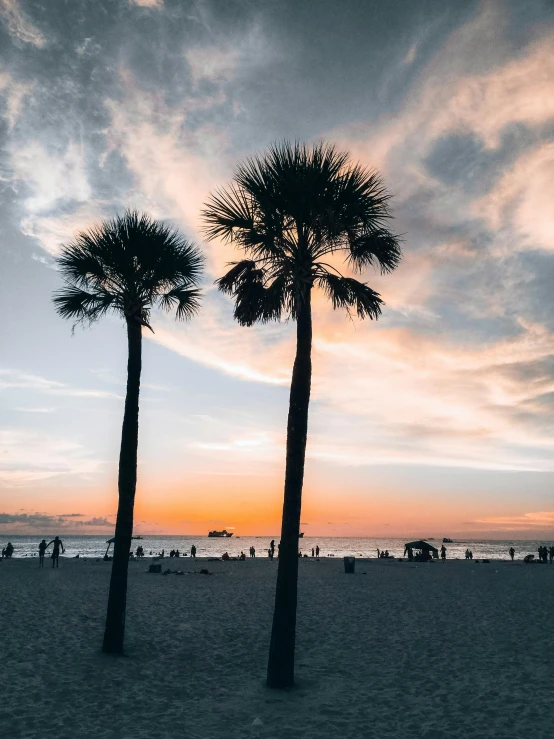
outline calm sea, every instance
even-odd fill
[[[182,555],[189,553],[193,543],[197,548],[197,557],[219,557],[226,551],[231,556],[238,556],[243,550],[248,557],[250,545],[256,548],[256,556],[266,557],[271,537],[234,537],[222,539],[197,536],[145,536],[139,541],[133,541],[133,549],[142,544],[146,556],[158,556],[163,549],[167,557],[171,549],[178,549]],[[312,547],[319,545],[321,557],[335,556],[377,557],[377,549],[386,550],[393,556],[402,557],[406,539],[315,537],[304,537],[300,542],[301,553],[310,555]],[[530,541],[504,540],[457,540],[453,543],[445,543],[448,559],[463,559],[467,547],[472,550],[474,558],[509,559],[508,551],[511,545],[516,551],[516,558],[521,559],[527,554],[537,554],[538,545],[550,543],[544,540]],[[63,535],[62,539],[66,550],[65,557],[102,557],[106,551],[107,545],[106,536],[73,536]],[[15,548],[14,557],[38,556],[38,543],[42,537],[10,535],[1,534],[0,541],[2,549],[10,540]],[[441,539],[427,539],[440,550]],[[277,545],[279,537],[274,537]]]

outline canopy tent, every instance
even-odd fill
[[[438,552],[437,548],[425,541],[420,540],[418,541],[410,542],[405,545],[405,551],[408,549],[412,549],[424,551],[429,552]]]
[[[106,542],[108,545],[104,558],[107,558],[110,547],[115,541],[115,536],[111,538]],[[130,538],[135,539],[140,539],[143,537],[137,536],[133,536]]]

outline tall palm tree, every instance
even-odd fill
[[[126,211],[123,216],[118,216],[88,231],[79,233],[73,242],[63,247],[57,263],[65,284],[53,297],[57,312],[64,318],[74,319],[76,323],[92,323],[111,311],[126,321],[128,347],[127,385],[120,451],[118,484],[119,498],[103,651],[109,653],[123,653],[128,567],[133,527],[133,516],[137,474],[139,395],[142,358],[142,327],[149,327],[151,309],[156,306],[169,310],[175,310],[177,319],[189,319],[198,311],[200,294],[198,286],[202,273],[204,259],[198,249],[169,227],[135,211]]]
[[[312,288],[320,287],[335,307],[357,312],[359,318],[378,319],[383,304],[379,295],[366,284],[340,272],[328,262],[336,252],[343,251],[348,267],[359,272],[370,266],[378,266],[383,273],[392,271],[401,259],[399,239],[386,228],[391,215],[388,205],[390,197],[377,173],[366,170],[330,145],[320,144],[313,146],[285,142],[271,147],[265,155],[249,159],[238,167],[231,186],[212,195],[203,212],[207,238],[233,242],[245,252],[246,259],[233,263],[231,269],[217,281],[220,290],[235,299],[234,317],[244,326],[289,317],[296,321],[297,345],[291,384],[287,432],[285,484],[278,572],[267,676],[268,687],[284,688],[293,685],[298,571],[298,546],[311,380],[312,313],[311,304]]]

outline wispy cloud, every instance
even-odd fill
[[[18,0],[0,0],[0,17],[6,25],[9,32],[16,42],[21,42],[30,44],[40,48],[45,47],[47,42],[45,35],[29,20],[21,9]]]
[[[99,471],[102,463],[98,459],[94,459],[90,452],[74,440],[32,431],[5,428],[0,430],[0,481],[9,486],[22,486],[59,476],[70,476],[89,477]]]
[[[163,0],[129,0],[129,4],[149,8],[156,8],[160,9],[163,8]]]
[[[0,390],[13,389],[24,389],[34,391],[41,394],[62,396],[69,397],[116,399],[122,399],[123,396],[106,390],[79,388],[74,388],[64,383],[11,369],[0,369]]]
[[[537,534],[542,529],[554,530],[554,511],[545,511],[541,512],[524,513],[520,516],[514,516],[484,517],[468,523],[473,524],[484,525],[490,528],[492,527],[499,530],[508,531],[530,530],[537,529]]]

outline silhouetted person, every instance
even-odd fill
[[[440,551],[441,553],[441,559],[444,561],[446,558],[446,549],[444,545],[445,544],[443,544]]]
[[[471,561],[473,558],[473,553],[471,549],[469,552],[469,557]]]
[[[165,549],[162,549],[162,551],[160,555],[161,558],[164,558],[164,555]]]
[[[554,559],[554,546],[550,546],[549,553],[549,560],[551,564],[553,563]]]
[[[311,555],[313,558],[315,555],[315,550],[312,546]]]
[[[6,548],[2,548],[1,559],[5,558],[6,554]]]
[[[270,544],[270,548],[272,552],[272,558],[273,558],[275,550],[275,541],[273,540],[271,540]]]
[[[243,551],[242,550],[239,559],[241,561],[245,561],[246,559],[246,557]]]
[[[175,555],[173,556],[177,557],[180,557],[180,553],[179,550],[175,550]]]
[[[170,558],[173,558],[175,555],[175,550],[172,549],[170,552]]]
[[[509,552],[510,557],[513,562],[514,559],[515,551],[513,547],[510,547]]]
[[[39,567],[44,567],[44,563],[45,551],[47,547],[47,545],[45,539],[43,539],[39,544]]]
[[[268,557],[272,560],[274,556],[274,551],[270,548],[266,551],[268,551]]]
[[[319,557],[320,551],[320,549],[318,545],[317,544],[315,549],[316,557]]]
[[[10,541],[8,543],[5,550],[5,554],[6,558],[12,558],[14,548]]]
[[[52,561],[52,567],[59,567],[59,561],[60,547],[63,553],[65,553],[65,549],[61,540],[57,535],[54,540],[49,543],[46,548],[53,544]]]
[[[197,550],[195,545],[193,544],[191,547],[191,557],[195,558],[196,556],[196,552]]]

